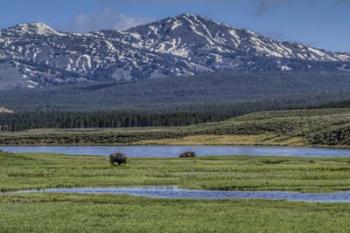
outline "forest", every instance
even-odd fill
[[[13,110],[15,114],[0,114],[0,131],[18,131],[39,128],[105,128],[128,127],[181,126],[210,122],[216,122],[248,113],[272,110],[342,107],[346,106],[350,97],[350,74],[344,73],[319,73],[283,72],[247,73],[219,72],[221,73],[208,73],[193,77],[178,77],[174,78],[118,83],[67,85],[47,88],[29,89],[22,89],[0,92],[0,106]]]
[[[267,101],[285,105],[292,103],[300,106],[322,104],[349,99],[350,79],[350,73],[325,73],[277,72],[238,73],[228,72],[206,73],[191,77],[178,77],[159,79],[135,81],[116,83],[77,84],[31,89],[18,89],[9,91],[1,90],[0,95],[0,106],[17,111],[99,111],[131,111],[140,110],[150,112],[173,112],[184,111],[197,112],[196,106],[211,105],[232,105],[242,103],[250,103]]]
[[[172,111],[168,109],[147,110],[101,111],[55,111],[51,110],[47,111],[27,111],[5,114],[0,114],[0,131],[7,131],[11,132],[31,129],[50,128],[107,128],[140,127],[178,126],[184,126],[210,122],[217,122],[248,113],[267,110],[275,110],[295,108],[295,105],[276,102],[262,101],[264,102],[257,102],[230,104],[201,104],[189,106],[185,106],[176,108]]]

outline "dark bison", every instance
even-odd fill
[[[116,164],[120,165],[122,164],[126,164],[127,162],[127,156],[121,153],[114,153],[109,156],[110,164],[112,166],[114,166]]]
[[[183,158],[191,158],[196,157],[196,154],[193,152],[187,152],[183,153],[178,157]]]

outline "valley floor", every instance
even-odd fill
[[[12,194],[0,195],[0,232],[31,232],[35,233],[46,232],[155,232],[169,233],[181,232],[347,232],[350,227],[350,204],[337,204],[252,200],[212,201],[196,200],[175,200],[140,198],[125,196],[33,193],[34,194]],[[323,192],[345,190],[350,190],[350,158],[323,159],[252,157],[216,157],[185,159],[131,159],[126,167],[110,167],[106,158],[87,156],[70,156],[43,154],[0,154],[0,187],[2,191],[56,187],[97,187],[151,185],[176,185],[189,188],[223,190],[286,190],[314,192]]]

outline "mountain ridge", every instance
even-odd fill
[[[184,14],[167,18],[144,25],[137,26],[124,31],[108,30],[85,33],[74,33],[60,32],[42,23],[35,23],[21,24],[1,30],[0,39],[0,90],[22,87],[33,88],[59,84],[72,83],[114,81],[124,81],[181,76],[191,76],[205,72],[213,72],[227,70],[236,70],[241,72],[276,71],[350,71],[350,54],[329,51],[315,48],[297,42],[281,42],[245,29],[238,29],[196,14]]]

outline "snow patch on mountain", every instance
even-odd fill
[[[298,43],[282,42],[268,38],[260,34],[226,25],[198,15],[190,14],[183,14],[136,27],[123,31],[107,30],[83,34],[79,33],[61,33],[42,23],[21,24],[16,26],[1,30],[0,41],[0,60],[6,63],[0,64],[0,72],[16,81],[16,85],[5,84],[9,87],[20,87],[25,86],[31,88],[66,83],[77,83],[84,82],[134,80],[198,74],[202,72],[211,72],[223,70],[252,71],[287,71],[291,70],[300,71],[347,71],[350,63],[350,54],[344,53],[337,53],[315,48]]]
[[[6,31],[9,33],[27,34],[47,36],[51,35],[62,36],[66,35],[63,33],[61,33],[53,29],[47,25],[42,23],[30,23],[26,24],[20,24],[10,28]]]
[[[171,30],[175,30],[180,27],[184,25],[183,24],[181,21],[175,20],[176,21],[172,22]]]
[[[15,112],[4,107],[0,107],[0,113],[13,113]]]

